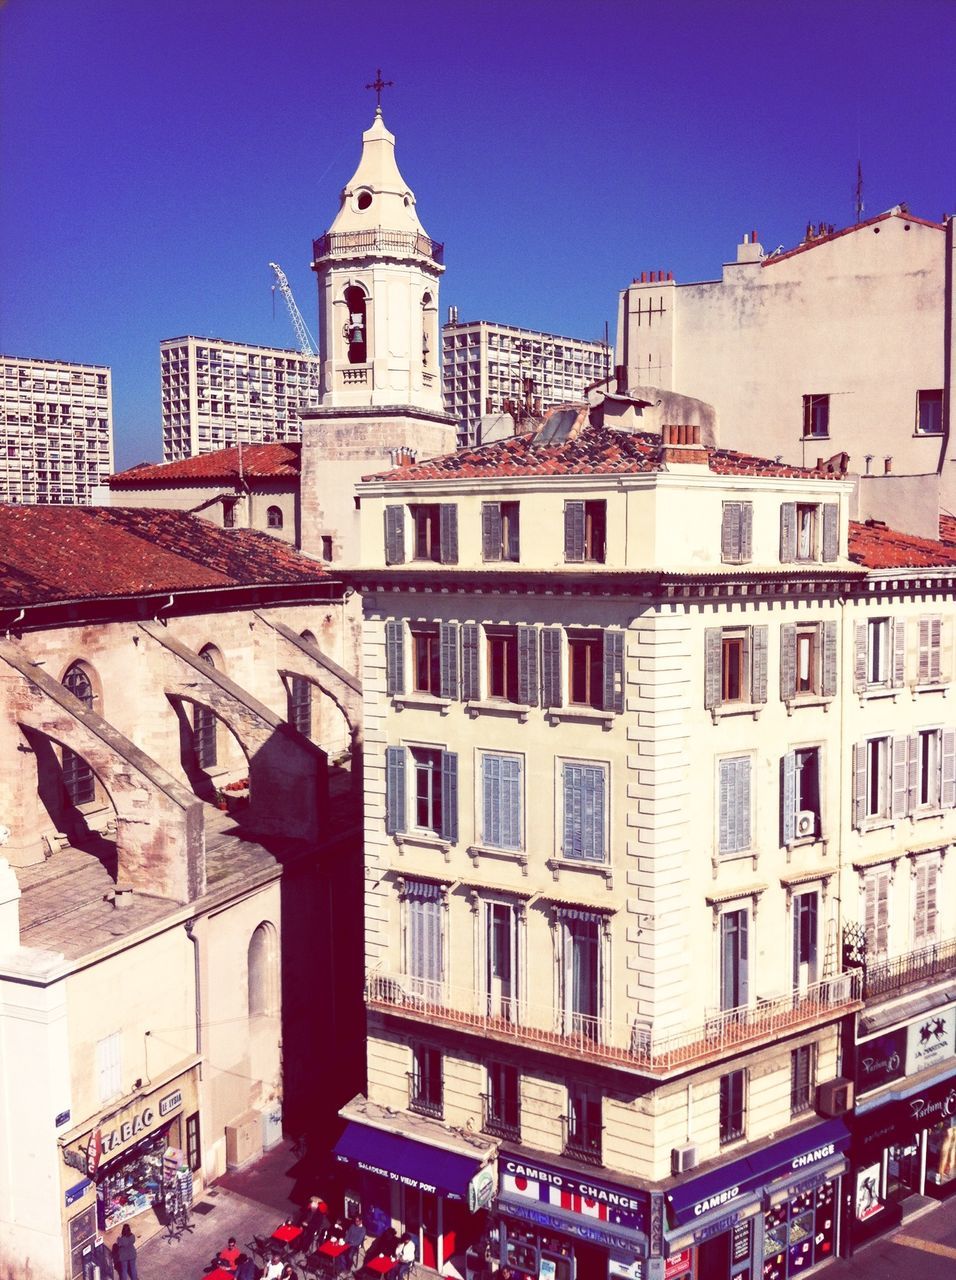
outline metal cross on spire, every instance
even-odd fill
[[[381,69],[377,68],[376,80],[365,85],[366,89],[371,90],[375,90],[377,95],[377,109],[381,108],[381,94],[383,90],[388,87],[394,87],[394,82],[390,81],[383,81]]]

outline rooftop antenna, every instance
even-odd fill
[[[384,89],[390,87],[394,87],[394,82],[390,81],[383,81],[381,68],[377,68],[375,80],[365,86],[367,90],[375,90],[377,97],[377,111],[380,112],[381,108],[381,94]]]
[[[856,186],[855,189],[855,215],[857,225],[861,222],[864,210],[863,193],[863,179],[861,159],[858,157]]]

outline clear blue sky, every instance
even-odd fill
[[[955,0],[732,3],[727,0],[420,0],[257,0],[0,0],[0,351],[112,365],[117,465],[160,456],[159,339],[191,332],[277,345],[294,345],[286,311],[272,305],[270,258],[282,264],[313,329],[317,297],[309,263],[312,237],[328,228],[375,105],[365,87],[379,65],[396,86],[385,94],[385,116],[428,234],[447,244],[441,305],[457,304],[462,319],[484,318],[590,337],[613,325],[618,291],[641,269],[673,269],[680,280],[714,277],[744,231],[756,228],[766,248],[798,243],[807,220],[850,223],[858,148],[862,151],[867,215],[907,200],[913,213],[935,219],[956,209]]]

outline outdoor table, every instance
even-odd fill
[[[365,1269],[382,1276],[388,1274],[397,1264],[396,1259],[386,1256],[378,1256],[366,1262]]]
[[[328,1239],[320,1245],[316,1252],[331,1261],[333,1265],[333,1270],[337,1273],[341,1265],[340,1260],[349,1250],[350,1246],[346,1244],[337,1244]]]
[[[284,1245],[291,1245],[302,1233],[303,1227],[291,1224],[281,1224],[272,1232],[272,1239]]]

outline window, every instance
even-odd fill
[[[333,558],[333,538],[329,535],[321,535],[321,557],[323,561],[331,562]]]
[[[402,564],[405,560],[405,508],[401,506],[387,506],[384,511],[385,527],[385,560],[387,565]]]
[[[943,393],[941,389],[921,390],[917,392],[917,417],[916,430],[918,434],[941,434],[943,429]]]
[[[888,950],[889,928],[889,894],[890,874],[888,870],[880,870],[871,872],[865,876],[863,887],[864,926],[868,959],[873,959],[885,956]]]
[[[433,834],[452,842],[458,839],[458,758],[455,753],[429,748],[406,748],[400,747],[386,747],[386,830],[390,835],[406,832],[407,812],[407,774],[411,771],[411,829]],[[407,764],[408,756],[411,760],[410,768]]]
[[[223,528],[236,528],[236,515],[237,501],[233,499],[225,499],[223,502]]]
[[[746,1006],[749,1001],[749,980],[748,963],[749,941],[749,917],[746,909],[738,909],[723,912],[720,917],[720,1007],[723,1012]]]
[[[712,710],[737,703],[749,706],[765,702],[767,698],[767,644],[768,628],[764,626],[732,628],[707,628],[705,634],[705,707]]]
[[[780,691],[782,700],[788,703],[801,696],[835,697],[837,690],[837,624],[834,620],[817,623],[784,624],[781,628]]]
[[[441,1119],[443,1115],[442,1061],[441,1052],[436,1048],[424,1046],[416,1046],[413,1050],[413,1060],[410,1078],[410,1109],[421,1114]]]
[[[921,807],[936,809],[940,806],[940,787],[941,765],[940,732],[937,728],[918,731],[917,738],[917,773],[916,804]]]
[[[780,560],[784,563],[822,561],[831,562],[839,558],[839,503],[783,503],[780,509]]]
[[[793,900],[793,985],[795,990],[803,991],[818,980],[818,932],[819,896],[816,890],[794,894]]]
[[[795,693],[810,693],[819,691],[819,682],[817,654],[817,629],[815,625],[797,626],[796,636]]]
[[[488,697],[518,702],[518,638],[515,629],[490,629],[486,631],[487,651]]]
[[[193,739],[197,765],[200,770],[208,770],[215,767],[218,761],[217,722],[214,712],[208,707],[197,702],[193,706]],[[215,669],[215,664],[211,649],[208,645],[198,654],[201,660]]]
[[[604,563],[606,558],[606,501],[602,500],[586,501],[569,501],[565,503],[564,513],[565,557],[566,562],[589,562]]]
[[[804,561],[817,559],[817,506],[810,504],[796,504],[796,559]]]
[[[433,749],[415,749],[411,751],[414,777],[415,826],[421,829],[440,833],[442,828],[441,751]]]
[[[614,631],[594,632],[572,632],[568,632],[568,652],[569,674],[568,686],[569,702],[572,706],[584,706],[611,711],[623,711],[623,633]]]
[[[457,504],[419,504],[411,507],[414,536],[414,559],[444,563],[458,563]],[[399,563],[399,559],[393,560],[387,555],[387,563]]]
[[[481,759],[482,813],[482,841],[488,847],[509,850],[520,850],[523,846],[522,819],[522,760],[515,756],[484,754]]]
[[[721,759],[718,763],[718,847],[721,854],[739,852],[750,849],[752,841],[751,826],[751,781],[752,761],[750,755]]]
[[[520,1074],[517,1067],[503,1063],[490,1063],[487,1068],[487,1092],[485,1096],[485,1106],[483,1130],[492,1135],[513,1141],[520,1141]]]
[[[890,618],[878,618],[867,621],[867,658],[866,679],[867,685],[882,685],[888,683],[890,670]]]
[[[486,919],[486,939],[485,987],[488,1015],[511,1022],[516,1021],[518,992],[518,912],[513,904],[488,901],[485,905]]]
[[[940,616],[922,616],[919,620],[918,684],[937,683],[941,680],[941,654],[942,620]]]
[[[433,626],[427,627],[413,627],[411,631],[413,663],[413,687],[415,691],[430,693],[438,696],[441,691],[439,637],[438,627]]]
[[[201,1165],[200,1118],[200,1112],[195,1112],[186,1118],[186,1151],[188,1168],[193,1172],[198,1171]]]
[[[829,434],[829,394],[810,394],[803,396],[803,438],[826,438]]]
[[[482,504],[482,555],[485,562],[506,561],[516,562],[520,559],[519,502],[488,502]]]
[[[821,833],[819,747],[797,749],[783,757],[783,785],[782,808],[783,843],[788,845],[797,840],[817,838]]]
[[[568,1086],[568,1108],[565,1153],[589,1163],[602,1164],[602,1098],[575,1083]]]
[[[810,1110],[812,1104],[814,1069],[814,1044],[799,1047],[791,1051],[790,1111],[793,1118]]]
[[[891,817],[892,792],[890,774],[891,756],[890,739],[886,737],[868,739],[862,746],[863,759],[862,766],[865,771],[862,818],[867,819]]]
[[[931,946],[939,941],[937,902],[938,879],[940,863],[935,857],[924,857],[914,861],[912,878],[913,886],[913,943],[916,948]]]
[[[96,1065],[98,1097],[100,1103],[105,1103],[122,1093],[121,1068],[121,1033],[117,1031],[96,1042]]]
[[[84,759],[65,746],[62,750],[62,773],[64,785],[72,805],[77,806],[91,803],[95,798],[95,776],[91,767]],[[94,693],[88,673],[80,663],[73,663],[65,674],[62,683],[86,708],[92,709],[94,705]]]
[[[433,1000],[439,999],[443,975],[443,887],[434,882],[408,878],[405,888],[405,968],[413,994]]]
[[[738,1140],[744,1136],[745,1128],[745,1093],[746,1073],[743,1069],[733,1071],[721,1077],[719,1083],[719,1139],[722,1146]]]
[[[302,676],[292,675],[289,679],[287,692],[288,712],[287,718],[290,725],[300,733],[307,737],[311,737],[312,725],[312,686],[311,681]]]
[[[283,514],[281,508],[274,505],[270,505],[267,510],[267,528],[279,530],[283,528]]]
[[[724,633],[722,637],[721,672],[721,703],[736,702],[744,699],[745,691],[749,689],[748,653],[745,634],[741,633]]]
[[[566,1034],[580,1034],[592,1040],[600,1040],[601,974],[600,940],[603,921],[596,913],[569,908],[560,910],[559,917],[563,947],[562,1002],[564,1029]]]
[[[906,638],[905,620],[899,618],[870,618],[855,625],[854,687],[857,692],[863,692],[869,688],[889,688],[902,686],[905,680]]]
[[[606,807],[607,771],[604,765],[564,763],[562,767],[563,820],[562,854],[565,859],[602,863],[607,861],[605,811]]]
[[[275,1016],[279,1008],[278,970],[278,951],[276,929],[270,922],[264,921],[253,931],[247,953],[247,1009],[250,1017]]]

